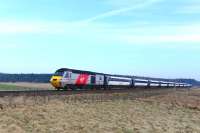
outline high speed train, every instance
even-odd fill
[[[139,87],[144,87],[148,88],[153,87],[161,87],[165,88],[176,87],[189,87],[193,86],[191,84],[183,83],[169,82],[157,80],[149,79],[136,78],[132,76],[115,75],[86,71],[72,69],[66,68],[61,68],[55,72],[50,81],[53,86],[58,90],[63,89],[67,90],[82,89],[108,89],[120,87],[126,87],[130,88]]]

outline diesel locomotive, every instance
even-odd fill
[[[189,87],[193,86],[191,84],[183,83],[170,82],[158,80],[150,79],[138,78],[132,77],[134,76],[115,75],[109,74],[99,73],[88,71],[77,70],[73,69],[64,68],[57,70],[52,77],[50,81],[53,86],[58,90],[62,89],[66,90],[85,89],[102,89],[121,88],[126,87],[130,88],[139,87],[144,87],[148,88],[153,87],[161,87],[165,88],[176,87]]]

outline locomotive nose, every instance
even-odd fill
[[[63,77],[57,76],[53,76],[50,81],[53,87],[54,86],[56,88],[61,88],[61,78]]]

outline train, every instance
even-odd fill
[[[50,81],[53,87],[58,90],[62,90],[91,89],[103,89],[122,88],[136,88],[140,87],[151,88],[159,87],[157,88],[169,88],[180,87],[184,88],[189,87],[187,88],[192,87],[192,85],[187,83],[174,82],[170,82],[161,80],[157,80],[149,78],[148,79],[131,76],[119,75],[100,73],[73,69],[65,68],[61,68],[56,71],[51,78]]]

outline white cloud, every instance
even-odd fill
[[[158,43],[156,44],[171,43],[185,43],[189,44],[194,43],[200,43],[200,25],[198,24],[186,24],[184,25],[172,24],[170,25],[162,25],[158,26],[154,25],[148,26],[148,24],[146,28],[146,26],[134,27],[127,29],[127,31],[120,32],[115,38],[117,38],[121,41],[125,43],[134,44],[153,44]]]
[[[200,43],[200,34],[188,35],[187,34],[183,35],[179,34],[181,35],[151,35],[145,36],[142,35],[138,36],[140,35],[135,35],[123,36],[119,37],[120,40],[125,42],[133,44],[142,43],[148,44],[163,43],[181,43],[179,42],[185,43],[185,42],[189,43],[193,43],[198,42]]]
[[[160,0],[147,0],[140,2],[140,3],[130,6],[118,9],[113,10],[99,14],[90,18],[86,19],[81,22],[86,23],[87,23],[101,19],[103,19],[109,17],[118,15],[122,13],[132,11],[138,9],[144,8],[150,6],[155,3],[162,1]]]
[[[141,24],[131,25],[127,27],[106,24],[93,22],[89,24],[87,24],[76,22],[72,23],[60,22],[47,22],[41,21],[43,22],[0,22],[0,34],[6,35],[4,34],[10,35],[12,34],[17,35],[20,33],[26,33],[24,34],[30,33],[45,34],[43,35],[50,34],[65,35],[69,36],[85,38],[89,38],[93,40],[98,39],[105,41],[110,41],[115,42],[119,40],[125,43],[123,44],[129,43],[133,44],[140,43],[146,43],[146,44],[170,42],[183,42],[191,43],[200,42],[200,26],[197,22],[197,24],[178,25],[178,24],[172,25],[174,24],[168,25],[160,25],[160,26],[148,24]],[[13,47],[12,45],[8,47]]]
[[[45,21],[33,22],[25,21],[27,22],[17,21],[10,21],[6,22],[0,22],[0,34],[9,34],[26,33],[48,33],[52,34],[61,33],[66,33],[68,31],[73,32],[73,29],[75,29],[82,25],[79,24],[62,22],[49,22]]]
[[[29,32],[37,32],[35,31],[39,32],[38,31],[40,32],[41,30],[39,25],[35,25],[26,23],[22,23],[10,22],[0,22],[0,33],[6,33],[4,34],[9,33],[14,33]]]
[[[144,3],[144,2],[148,0],[105,0],[104,4],[105,2],[105,4],[110,6],[114,8],[118,8],[129,7],[130,5],[134,5],[138,4],[142,2]]]

